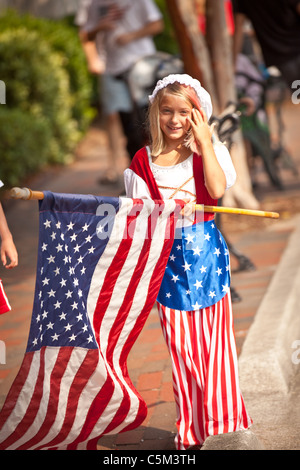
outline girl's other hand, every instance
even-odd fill
[[[193,209],[193,205],[194,204],[190,203],[190,198],[184,198],[183,200],[185,203],[185,205],[181,211],[180,214],[185,217],[189,217],[193,214],[194,210]]]
[[[0,253],[1,253],[1,260],[3,264],[4,267],[8,269],[12,269],[18,265],[18,254],[14,243],[12,239],[13,238],[8,238],[2,241]]]

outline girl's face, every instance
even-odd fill
[[[164,134],[166,141],[176,141],[180,142],[184,140],[188,131],[191,126],[188,117],[191,117],[192,106],[185,98],[167,93],[162,98],[159,109],[160,125],[161,129]]]

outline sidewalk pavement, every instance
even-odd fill
[[[241,387],[248,410],[255,423],[249,431],[208,438],[202,449],[267,449],[300,449],[300,407],[297,401],[300,389],[300,351],[300,331],[296,295],[300,288],[299,259],[300,218],[285,209],[280,220],[255,222],[253,227],[241,217],[240,221],[224,218],[224,229],[235,247],[250,259],[255,266],[254,270],[237,272],[238,262],[232,257],[233,285],[241,297],[241,301],[233,304],[234,323],[240,366]],[[172,375],[169,355],[162,335],[156,308],[153,309],[128,359],[128,368],[132,381],[148,405],[148,415],[142,426],[132,431],[102,438],[99,442],[98,450],[174,450],[174,443],[176,414],[172,389]],[[13,311],[0,317],[0,339],[6,344],[6,364],[0,364],[0,408],[19,369],[26,347],[34,293],[38,231],[38,210],[36,201],[8,201],[5,206],[7,217],[19,252],[20,266],[12,271],[1,271],[1,276]],[[117,196],[123,191],[122,185],[115,187],[100,186],[97,181],[107,162],[107,150],[105,137],[101,129],[92,128],[80,146],[75,162],[66,168],[52,169],[32,178],[28,185],[31,189],[70,193],[97,194],[105,196]],[[287,208],[290,201],[299,199],[300,189],[299,180],[287,176],[287,189],[279,193],[271,189],[261,193],[260,197],[265,210],[276,210],[281,207]],[[299,149],[297,133],[293,127],[293,151]],[[248,227],[245,232],[239,227],[239,223]]]

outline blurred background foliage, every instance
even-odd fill
[[[179,47],[177,42],[175,36],[173,28],[172,23],[169,16],[168,11],[165,0],[155,0],[155,2],[162,13],[164,20],[164,31],[160,34],[154,38],[156,46],[159,51],[167,52],[174,55],[179,55]]]

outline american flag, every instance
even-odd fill
[[[179,206],[175,201],[160,202],[122,198],[105,198],[92,196],[57,194],[45,192],[39,208],[39,240],[36,284],[31,324],[26,352],[21,366],[0,413],[0,449],[22,450],[29,449],[96,449],[97,442],[102,435],[133,429],[142,423],[146,415],[146,404],[131,382],[127,368],[127,357],[141,330],[156,299],[173,241],[175,224]]]

